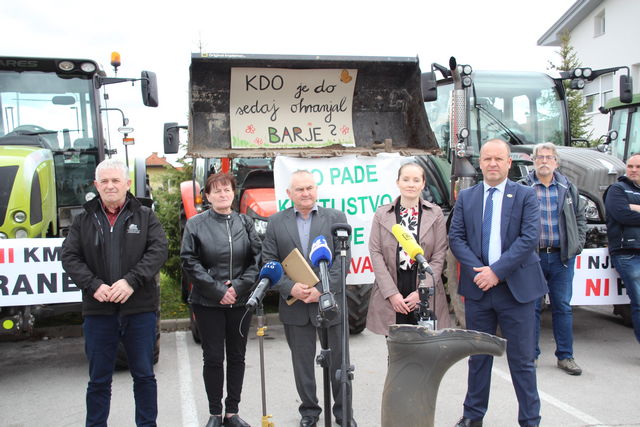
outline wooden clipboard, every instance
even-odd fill
[[[294,283],[298,282],[307,285],[307,287],[311,287],[318,283],[319,279],[300,252],[297,248],[294,248],[287,257],[283,260],[281,264],[286,274]],[[291,305],[297,301],[297,298],[292,297],[286,300],[287,304]]]

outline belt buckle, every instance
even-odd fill
[[[545,250],[546,253],[548,254],[552,253],[553,248],[551,247],[546,247]]]

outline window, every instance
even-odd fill
[[[586,112],[589,113],[595,113],[599,105],[599,79],[594,80],[596,81],[589,82],[584,86],[583,92],[585,99],[585,103],[587,107]]]
[[[597,37],[605,34],[605,11],[603,8],[603,10],[596,15],[595,14],[594,21],[594,37]]]
[[[614,84],[614,75],[611,73],[598,77],[593,82],[587,82],[584,88],[583,92],[585,99],[585,103],[587,106],[587,113],[597,113],[600,106],[604,106],[613,96]]]
[[[602,93],[601,101],[601,105],[605,105],[613,97],[613,93],[614,79],[613,74],[608,74],[600,77],[601,89],[601,95]]]

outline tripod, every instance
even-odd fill
[[[343,416],[343,426],[356,427],[353,420],[352,407],[352,383],[354,366],[350,364],[349,345],[349,330],[348,309],[346,295],[346,274],[347,252],[349,248],[349,238],[351,231],[351,226],[348,224],[334,224],[332,227],[332,232],[334,236],[334,241],[339,251],[341,266],[342,312],[342,332],[341,336],[342,342],[342,357],[341,366],[336,375],[339,379],[341,387],[342,408]]]
[[[273,427],[276,425],[269,420],[273,415],[267,415],[266,404],[266,385],[265,380],[264,357],[264,336],[267,328],[264,324],[264,311],[262,302],[260,302],[256,308],[256,317],[258,322],[258,326],[256,334],[259,339],[260,369],[261,375],[262,414],[261,427]]]
[[[320,266],[322,290],[323,291],[319,298],[318,305],[318,313],[317,318],[320,329],[320,336],[321,350],[316,359],[316,363],[323,368],[324,407],[324,411],[325,427],[331,427],[331,380],[330,376],[331,354],[331,350],[329,346],[329,336],[328,334],[329,322],[337,316],[338,310],[334,297],[330,290],[328,278],[329,273],[326,262],[321,262]]]

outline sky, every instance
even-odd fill
[[[109,76],[115,76],[109,62],[112,50],[120,53],[122,64],[118,71],[119,77],[139,77],[141,70],[154,71],[158,79],[160,105],[156,108],[143,107],[138,83],[134,89],[128,83],[108,86],[109,106],[121,108],[130,121],[136,143],[129,150],[129,156],[145,157],[155,151],[163,156],[162,135],[164,122],[175,122],[186,125],[188,120],[188,69],[192,52],[225,53],[384,56],[418,56],[424,72],[433,61],[447,66],[449,57],[456,56],[458,63],[472,65],[473,69],[502,70],[547,71],[549,61],[558,62],[557,48],[536,46],[536,42],[573,4],[575,0],[466,0],[448,1],[420,0],[350,1],[258,0],[149,2],[116,0],[99,2],[25,0],[0,2],[0,55],[83,58],[92,59],[101,64]],[[116,130],[121,124],[120,113],[109,113],[111,143],[122,154],[121,136]],[[181,140],[186,141],[187,133],[181,133]],[[177,156],[169,156],[173,162]]]

